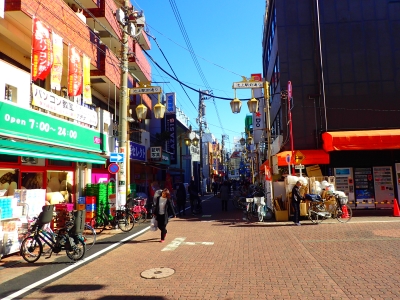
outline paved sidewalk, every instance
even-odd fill
[[[269,222],[248,224],[241,220],[242,213],[233,209],[229,202],[228,212],[222,212],[219,198],[211,198],[203,202],[204,216],[191,217],[186,210],[186,217],[171,220],[168,226],[168,234],[165,243],[160,243],[160,232],[148,232],[77,269],[29,295],[23,299],[158,299],[346,299],[400,299],[400,269],[398,265],[400,258],[400,218],[388,216],[373,217],[369,216],[355,217],[347,224],[342,224],[332,219],[317,226],[305,221],[302,226],[293,226],[291,222]],[[146,279],[151,274],[160,279]]]

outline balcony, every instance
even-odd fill
[[[151,67],[140,46],[136,43],[132,41],[131,40],[129,47],[128,64],[129,72],[130,72],[137,78],[142,82],[151,81]]]

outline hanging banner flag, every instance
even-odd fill
[[[51,71],[51,89],[56,89],[54,90],[60,91],[61,89],[61,83],[63,64],[63,38],[57,34],[56,35],[53,31],[52,37],[53,43],[53,55],[54,59],[53,64]]]
[[[50,29],[46,26],[39,20],[34,17],[33,20],[34,24],[33,28],[32,49],[32,78],[34,82],[38,79],[44,80],[50,72],[53,62],[53,57],[52,42],[50,36]]]
[[[75,46],[70,46],[69,49],[69,61],[68,84],[68,95],[71,96],[78,96],[82,94],[82,68],[81,57],[78,50]]]
[[[90,81],[90,58],[84,54],[83,57],[83,101],[87,104],[92,104],[91,88]]]

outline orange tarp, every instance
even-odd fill
[[[338,150],[375,150],[396,149],[400,149],[400,129],[394,129],[392,130],[379,130],[357,131],[326,132],[322,134],[323,148],[326,152]]]
[[[321,149],[316,149],[314,150],[294,150],[295,156],[297,152],[298,151],[299,151],[303,154],[304,158],[301,163],[303,165],[327,164],[331,163],[330,162],[330,158],[329,153]],[[287,166],[286,157],[288,154],[292,157],[292,151],[284,151],[277,154],[276,155],[278,159],[278,166]],[[260,167],[260,171],[264,171],[265,167],[265,165],[268,166],[268,160],[266,160]]]

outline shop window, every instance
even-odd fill
[[[43,187],[43,172],[22,172],[21,175],[21,188],[24,189],[42,189]]]
[[[0,162],[3,163],[16,163],[20,162],[18,160],[18,156],[8,155],[1,155]]]
[[[14,190],[18,188],[19,169],[0,169],[0,192],[1,196],[13,196],[14,194]]]
[[[44,166],[45,166],[45,159],[41,158],[37,158],[33,157],[32,157],[25,156],[21,157],[21,163],[24,165]]]
[[[53,166],[73,166],[73,162],[69,161],[67,161],[53,160],[49,159],[48,161],[48,165]]]
[[[73,172],[61,171],[47,171],[47,192],[46,199],[52,204],[56,204],[64,202],[71,203],[71,199],[73,183]]]

